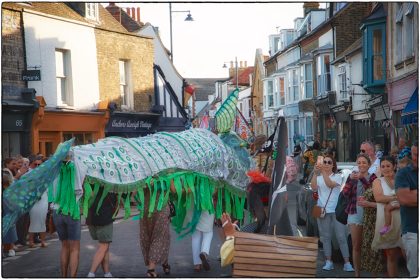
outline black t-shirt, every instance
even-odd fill
[[[117,205],[117,197],[115,193],[108,193],[104,199],[101,206],[96,215],[96,211],[98,204],[103,192],[103,188],[100,188],[97,194],[93,203],[89,209],[88,214],[86,221],[86,224],[96,226],[102,226],[107,225],[113,222],[114,220],[112,217],[116,209]]]

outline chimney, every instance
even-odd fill
[[[139,24],[140,22],[140,7],[137,7],[137,18],[136,20]]]
[[[130,8],[126,8],[126,11],[129,17],[130,16],[131,18],[131,9]]]
[[[230,61],[230,67],[231,69],[234,68],[233,63],[233,61]]]
[[[304,12],[304,16],[305,16],[312,10],[320,9],[319,8],[319,3],[317,2],[305,2],[303,5]]]
[[[131,9],[131,16],[135,21],[135,9],[133,6]]]
[[[244,66],[246,69],[247,65],[247,61],[244,61]]]
[[[115,6],[115,2],[110,2],[109,5],[110,7],[114,7]]]
[[[243,68],[243,61],[240,61],[240,66],[238,67]]]

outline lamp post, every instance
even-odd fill
[[[172,13],[180,13],[180,12],[184,13],[188,13],[187,18],[186,16],[185,21],[193,21],[193,19],[191,15],[190,10],[180,11],[172,11],[172,7],[171,4],[173,3],[169,3],[169,7],[170,25],[170,43],[171,59],[172,63],[173,61],[173,49],[172,32]]]
[[[237,57],[235,57],[235,67],[236,83],[236,88],[238,88],[238,66]],[[226,63],[228,62],[224,62],[223,67],[223,68],[227,68],[227,67]]]

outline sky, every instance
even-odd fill
[[[256,49],[261,48],[264,54],[268,56],[269,42],[268,35],[276,34],[278,29],[293,28],[294,19],[303,16],[303,2],[285,3],[204,3],[179,3],[173,2],[171,11],[190,11],[194,21],[184,21],[188,12],[172,12],[172,36],[174,64],[180,74],[185,78],[228,78],[228,68],[222,68],[225,61],[229,68],[230,61],[234,61],[237,56],[238,66],[240,61],[247,61],[248,66],[254,66]],[[140,7],[140,20],[144,23],[149,22],[154,26],[159,28],[161,38],[165,46],[170,50],[169,3],[146,3],[132,2],[130,3],[117,3],[121,7]]]

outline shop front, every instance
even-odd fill
[[[337,159],[339,161],[346,162],[350,161],[351,157],[350,151],[353,144],[352,141],[353,137],[348,137],[352,134],[350,133],[351,129],[351,119],[349,113],[347,112],[349,108],[349,102],[343,102],[345,103],[335,106],[331,106],[331,110],[334,114],[334,118],[337,124],[336,127],[337,128],[336,133],[337,137],[336,141]]]
[[[391,145],[390,139],[391,135],[391,130],[389,126],[390,116],[390,109],[387,100],[387,95],[381,94],[371,98],[370,100],[367,100],[367,105],[370,109],[371,120],[372,124],[371,133],[370,139],[376,144],[380,145],[382,149],[387,153],[390,151]]]
[[[2,98],[2,157],[5,158],[18,155],[28,156],[31,151],[31,138],[32,116],[39,105],[36,99],[29,95],[28,98],[18,99],[12,99]]]
[[[159,119],[160,115],[153,113],[138,113],[118,112],[114,111],[111,115],[105,129],[105,136],[117,136],[127,138],[140,137],[155,133],[158,129]]]
[[[318,110],[319,117],[318,122],[318,128],[320,133],[320,137],[319,141],[322,142],[323,140],[336,141],[336,122],[332,111],[330,107],[336,104],[335,100],[336,98],[335,93],[331,92],[326,95],[316,100],[315,101],[315,105]]]
[[[101,111],[82,111],[45,109],[45,100],[41,97],[36,97],[40,102],[40,108],[34,114],[32,122],[32,153],[41,153],[46,156],[53,154],[59,143],[75,137],[75,145],[80,145],[93,143],[100,139],[105,137],[105,126],[109,118],[109,113],[107,110]]]

